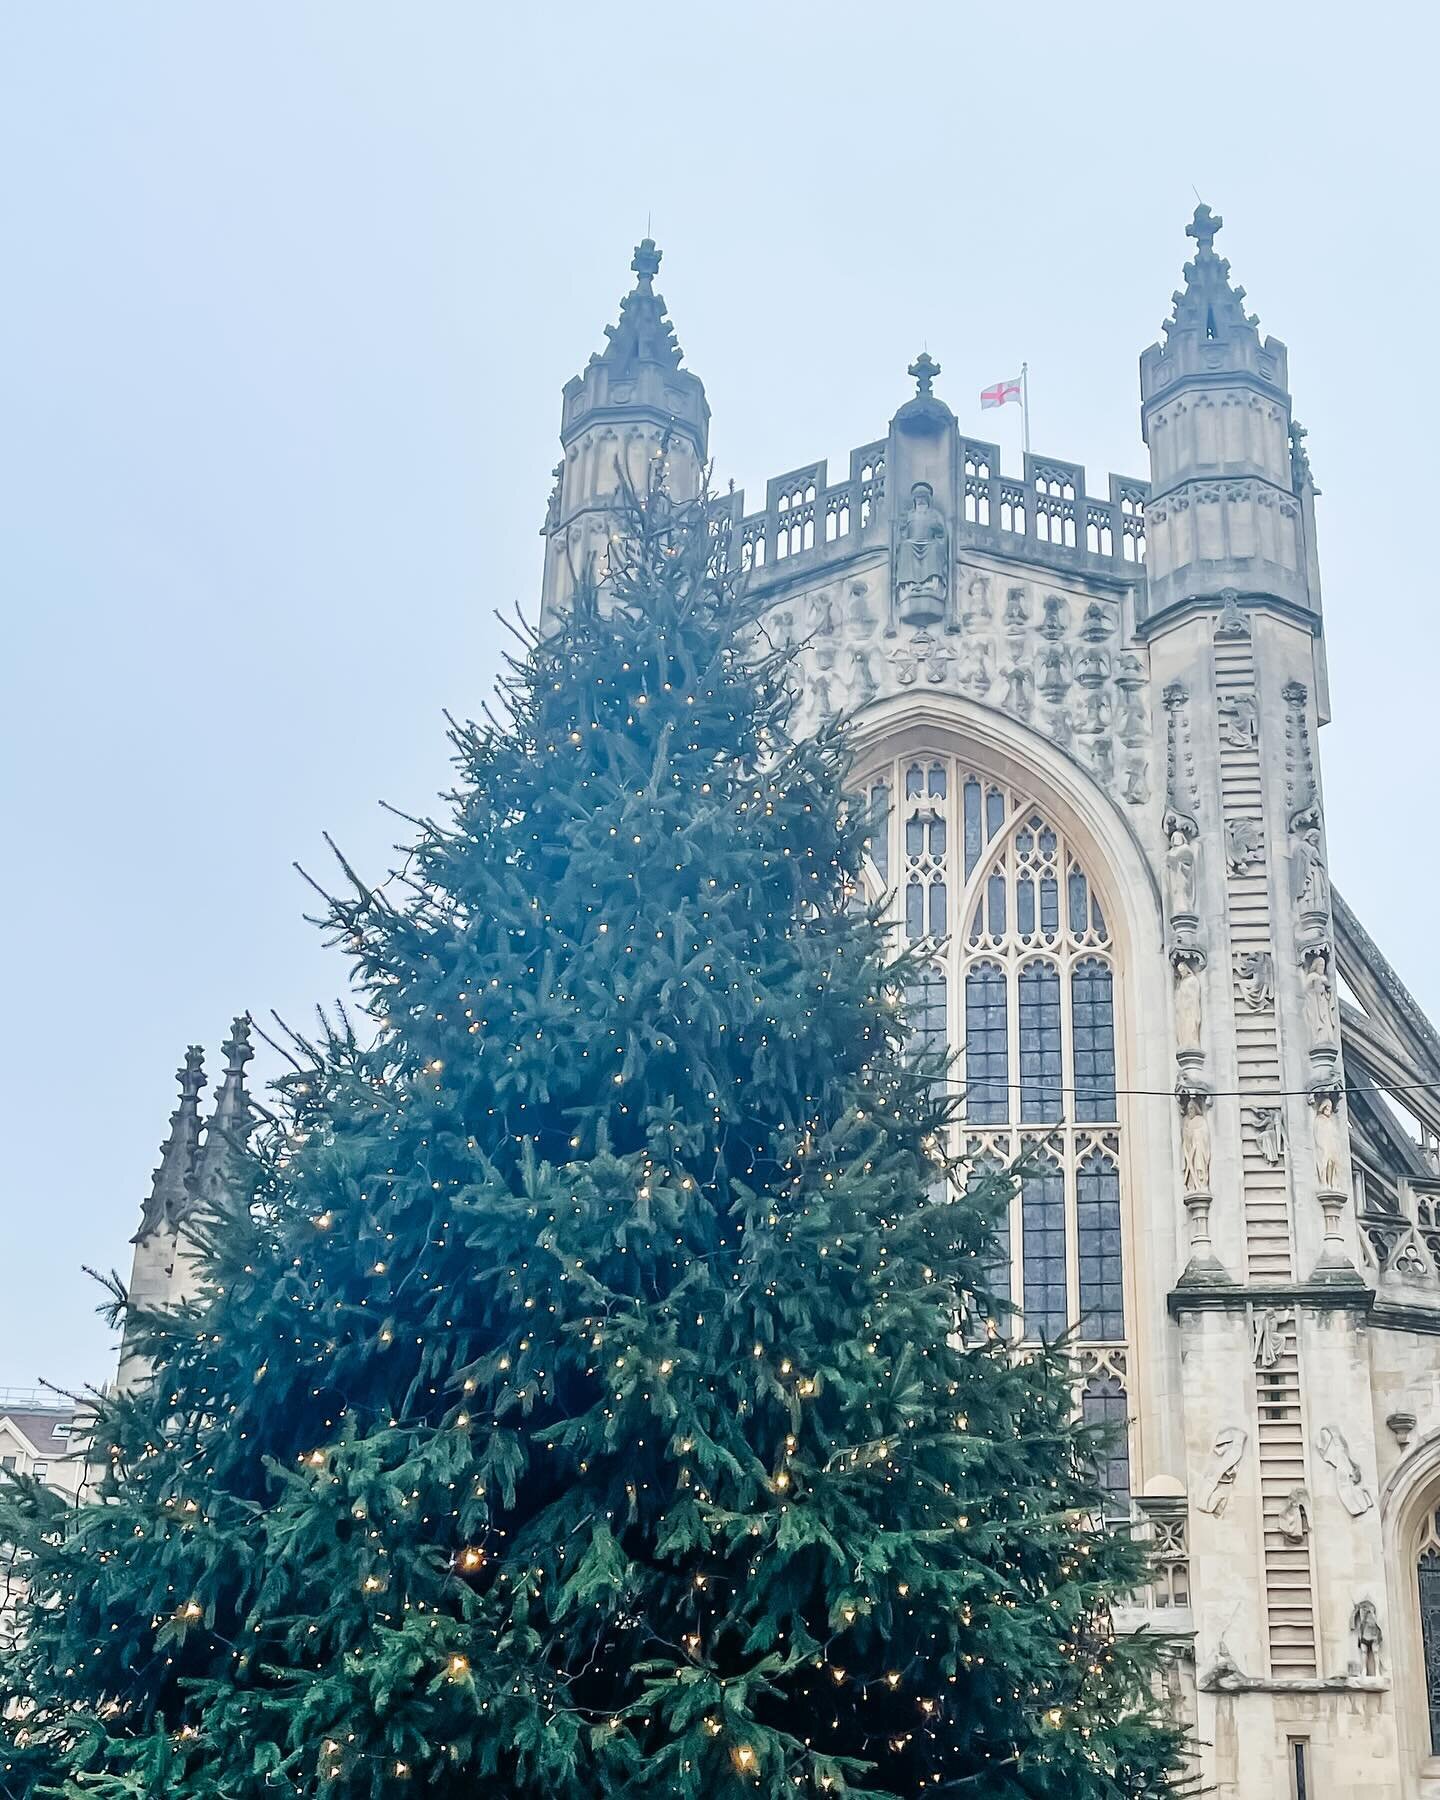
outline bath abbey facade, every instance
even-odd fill
[[[927,355],[911,366],[914,392],[834,478],[823,460],[776,476],[753,507],[740,492],[719,503],[736,565],[766,604],[765,630],[797,648],[802,728],[853,715],[856,784],[877,819],[866,873],[904,939],[928,952],[910,1002],[923,1039],[953,1051],[970,1159],[1027,1166],[1005,1233],[1016,1337],[1072,1336],[1081,1411],[1120,1426],[1103,1478],[1114,1508],[1153,1543],[1153,1577],[1123,1622],[1175,1636],[1174,1702],[1196,1721],[1206,1779],[1231,1800],[1403,1800],[1440,1789],[1440,1039],[1331,882],[1319,744],[1328,706],[1313,480],[1292,407],[1285,345],[1260,331],[1214,242],[1221,221],[1202,206],[1188,229],[1194,246],[1160,338],[1139,357],[1146,478],[1113,475],[1092,492],[1081,464],[1035,453],[1007,473],[996,445],[962,436]],[[639,486],[658,456],[677,495],[696,494],[708,461],[709,406],[654,289],[660,255],[647,239],[607,344],[563,390],[560,461],[546,518],[542,622],[564,607],[578,570],[604,554],[622,470]],[[178,1296],[193,1279],[183,1226],[246,1112],[244,1021],[227,1045],[217,1124],[202,1128],[195,1054],[135,1246],[136,1297]]]

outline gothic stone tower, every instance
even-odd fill
[[[911,367],[917,390],[833,484],[822,461],[773,478],[756,512],[736,493],[722,506],[735,560],[767,602],[769,635],[801,645],[801,720],[853,713],[857,787],[887,819],[871,845],[869,875],[902,936],[931,952],[911,999],[927,1038],[953,1047],[971,1157],[1032,1164],[1007,1225],[1017,1339],[1074,1331],[1078,1407],[1124,1427],[1103,1479],[1115,1508],[1155,1543],[1154,1579],[1129,1616],[1181,1639],[1175,1698],[1196,1720],[1205,1778],[1231,1800],[1381,1800],[1440,1793],[1440,1499],[1440,1113],[1422,1083],[1440,1083],[1440,1040],[1330,886],[1316,741],[1327,706],[1312,480],[1290,404],[1286,349],[1260,333],[1213,242],[1221,222],[1202,205],[1188,229],[1196,247],[1160,342],[1141,356],[1142,423],[1151,480],[1114,477],[1093,495],[1080,465],[1037,454],[1006,475],[996,446],[962,436],[926,355]],[[563,604],[579,558],[602,555],[618,462],[636,479],[646,456],[669,455],[672,483],[688,494],[706,454],[707,407],[650,286],[660,259],[647,240],[608,347],[565,392],[559,477],[546,526],[545,617]]]

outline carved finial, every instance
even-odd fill
[[[170,1120],[170,1131],[162,1150],[160,1163],[154,1174],[151,1191],[144,1204],[141,1223],[133,1241],[141,1242],[157,1229],[173,1229],[186,1210],[188,1183],[194,1167],[199,1136],[198,1099],[204,1084],[202,1049],[193,1045],[187,1048],[184,1064],[176,1074],[180,1089],[180,1101]]]
[[[658,271],[662,257],[653,239],[647,236],[635,249],[631,267],[638,278],[637,286],[644,292],[651,292],[650,285]]]
[[[669,319],[665,315],[665,302],[654,290],[653,281],[661,263],[661,253],[648,235],[636,246],[631,266],[637,278],[635,288],[621,300],[619,323],[604,327],[608,343],[601,359],[628,372],[639,362],[649,362],[673,369],[679,366],[682,354]]]
[[[928,398],[932,396],[934,379],[941,373],[941,366],[931,358],[927,350],[922,352],[908,368],[907,373],[917,381],[917,397]]]
[[[1186,234],[1195,239],[1202,255],[1212,252],[1214,238],[1223,225],[1223,217],[1213,213],[1208,205],[1201,203],[1196,207],[1193,219],[1186,228]]]

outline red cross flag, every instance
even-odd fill
[[[1022,396],[1022,379],[1018,377],[1013,379],[1000,381],[982,390],[980,394],[981,409],[986,410],[1004,405],[1011,402],[1020,403]]]

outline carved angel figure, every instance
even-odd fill
[[[1274,1368],[1284,1354],[1287,1338],[1285,1326],[1280,1313],[1275,1308],[1267,1308],[1255,1323],[1253,1337],[1253,1361],[1258,1369],[1269,1370]]]
[[[1337,1427],[1326,1425],[1317,1433],[1316,1446],[1321,1457],[1334,1471],[1337,1494],[1351,1517],[1361,1517],[1374,1506],[1374,1496],[1365,1484],[1363,1472],[1351,1453],[1345,1437]]]
[[[1284,1161],[1285,1139],[1283,1113],[1279,1107],[1255,1109],[1254,1117],[1257,1147],[1262,1158],[1272,1167],[1280,1166]]]
[[[1247,1443],[1247,1432],[1239,1426],[1222,1427],[1217,1434],[1199,1484],[1200,1497],[1198,1503],[1201,1510],[1215,1517],[1222,1515]]]
[[[1261,1011],[1273,1005],[1275,996],[1275,968],[1273,955],[1269,950],[1245,952],[1238,958],[1236,966],[1238,996],[1250,1011]]]
[[[1259,859],[1263,838],[1262,826],[1258,819],[1243,817],[1225,822],[1227,864],[1233,873],[1240,875],[1248,873],[1253,863]]]
[[[1310,1499],[1306,1488],[1301,1485],[1291,1488],[1284,1505],[1276,1517],[1277,1527],[1283,1537],[1290,1543],[1304,1543],[1310,1534]]]

